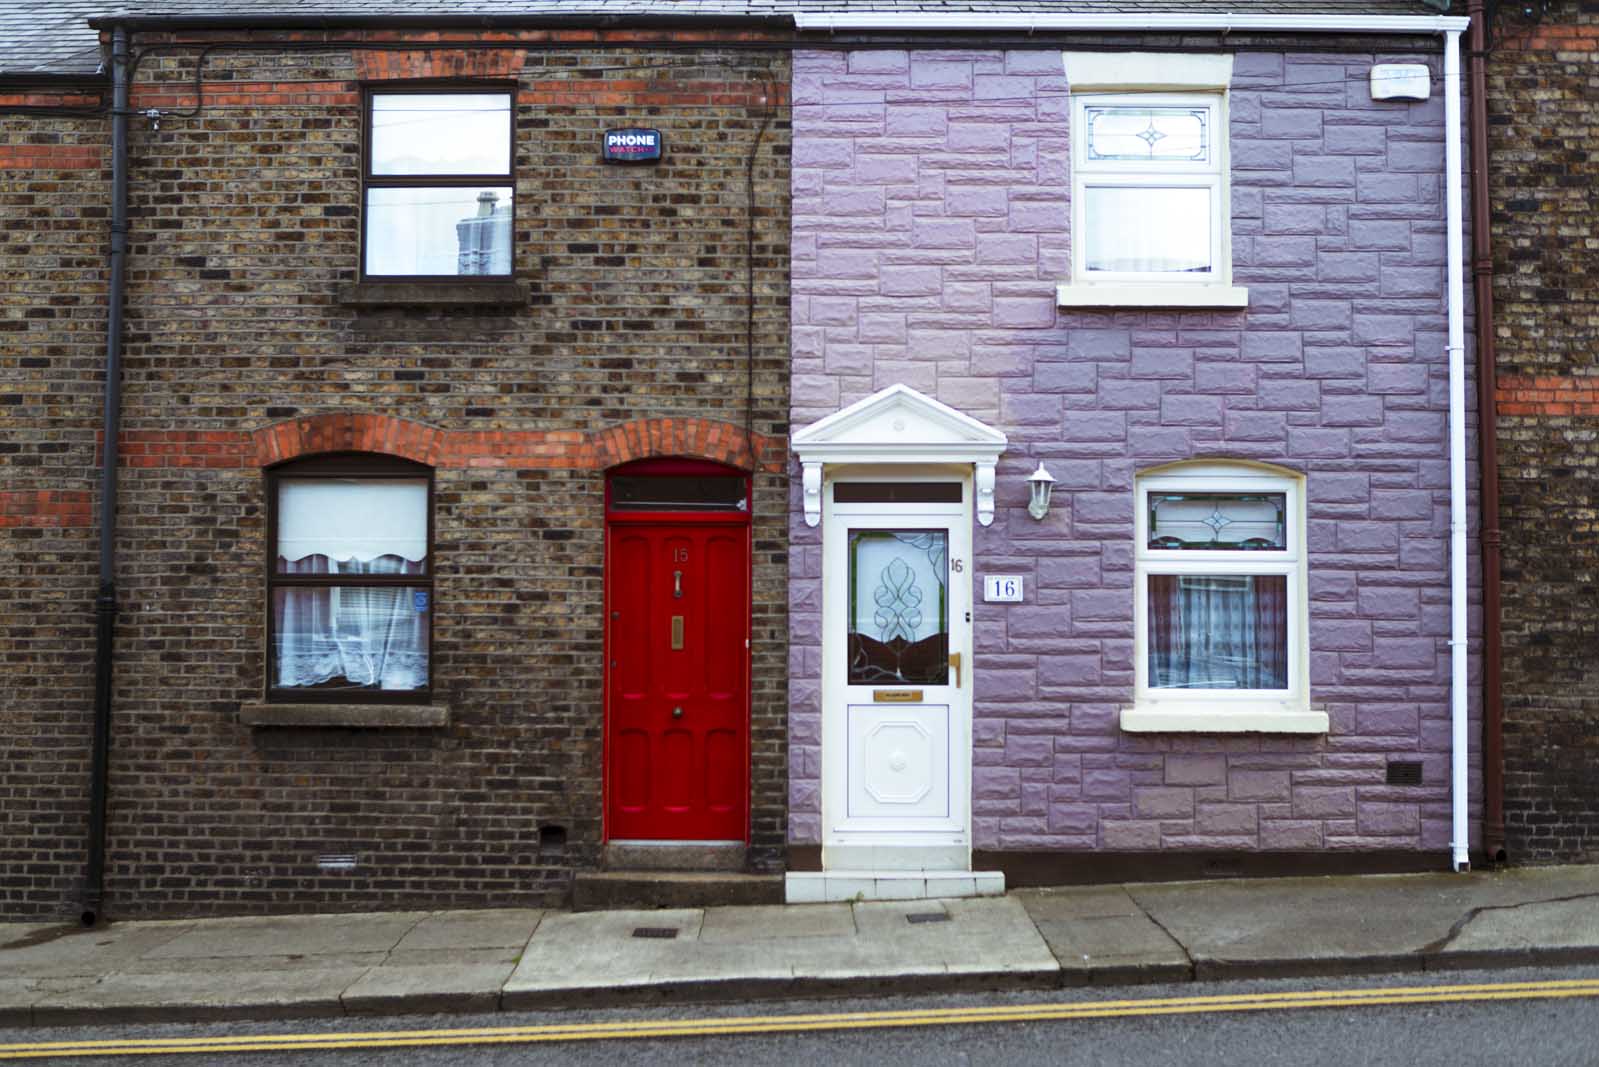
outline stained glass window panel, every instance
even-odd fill
[[[1286,495],[1281,493],[1253,494],[1181,493],[1149,492],[1148,497],[1148,548],[1162,550],[1286,550]]]
[[[1088,156],[1092,160],[1121,161],[1180,161],[1204,163],[1209,161],[1208,126],[1208,110],[1203,108],[1169,107],[1116,107],[1086,107]]]
[[[848,683],[854,685],[948,685],[948,536],[945,530],[850,530],[848,538]]]

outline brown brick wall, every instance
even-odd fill
[[[195,49],[146,38],[134,101],[175,112],[131,124],[131,215],[119,571],[121,591],[106,910],[116,916],[437,905],[494,906],[563,900],[573,870],[597,863],[601,832],[603,468],[651,454],[700,455],[746,466],[745,166],[764,123],[756,165],[752,859],[771,870],[785,840],[786,540],[788,121],[770,102],[789,78],[784,54],[708,43],[693,50],[529,33],[489,51],[474,38],[435,55],[431,35],[376,53],[361,35],[280,34],[284,49],[214,49],[205,60],[201,113],[192,117]],[[237,724],[237,707],[263,693],[265,504],[260,464],[279,456],[354,442],[436,463],[434,686],[454,718],[445,730],[258,729]],[[355,279],[359,248],[359,78],[425,76],[480,71],[518,79],[516,271],[532,292],[527,308],[357,307],[339,303],[338,290]],[[0,528],[1,590],[0,915],[73,912],[82,870],[95,544],[92,528],[39,523]],[[0,234],[0,270],[28,285],[0,287],[0,392],[22,397],[0,408],[5,491],[94,493],[103,323],[106,171],[0,169],[0,202],[43,224]],[[655,167],[608,167],[597,161],[602,130],[630,124],[662,128],[667,158]],[[103,122],[9,117],[2,128],[38,137],[76,135],[103,149]],[[354,873],[319,873],[320,853],[356,853]],[[540,852],[541,826],[565,827],[566,846]]]
[[[1599,859],[1599,532],[1599,157],[1591,149],[1599,134],[1599,3],[1564,0],[1534,25],[1516,17],[1516,5],[1501,5],[1489,61],[1490,171],[1494,251],[1504,598],[1505,805],[1508,854],[1515,863]]]
[[[95,478],[85,458],[93,453],[104,346],[104,258],[107,245],[107,130],[97,119],[72,117],[43,121],[0,113],[0,523],[0,914],[59,912],[81,877],[91,699],[96,547],[90,525]],[[0,93],[0,106],[84,106],[81,94]]]

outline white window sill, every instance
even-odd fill
[[[1229,733],[1326,734],[1329,729],[1329,716],[1324,710],[1266,702],[1225,705],[1193,701],[1161,701],[1123,707],[1121,711],[1121,727],[1123,731],[1137,733]]]
[[[1110,307],[1189,308],[1243,308],[1248,306],[1248,288],[1224,285],[1132,285],[1100,284],[1086,285],[1066,283],[1057,287],[1057,306],[1063,307],[1101,308]]]

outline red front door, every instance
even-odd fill
[[[748,757],[748,640],[750,613],[750,550],[747,514],[659,515],[638,511],[612,515],[607,528],[607,720],[605,756],[608,839],[744,841],[747,837]]]

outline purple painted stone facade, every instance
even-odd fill
[[[1443,103],[1372,103],[1367,86],[1373,55],[1239,54],[1235,61],[1230,121],[1234,282],[1251,290],[1244,312],[1060,311],[1053,297],[1070,272],[1068,97],[1059,52],[798,52],[794,68],[792,425],[799,428],[885,386],[901,381],[1006,432],[994,525],[974,528],[975,573],[1024,574],[1026,603],[976,605],[973,845],[986,849],[1443,850],[1449,842],[1448,474]],[[1133,488],[1138,471],[1200,456],[1270,461],[1307,475],[1311,701],[1332,719],[1326,737],[1123,734],[1118,720],[1133,688]],[[820,842],[821,530],[804,525],[795,473],[791,521],[791,842]],[[1041,458],[1057,479],[1052,510],[1041,524],[1027,516],[1025,477]],[[1385,786],[1388,759],[1421,760],[1422,787]],[[1472,561],[1472,635],[1478,634],[1476,559]]]

